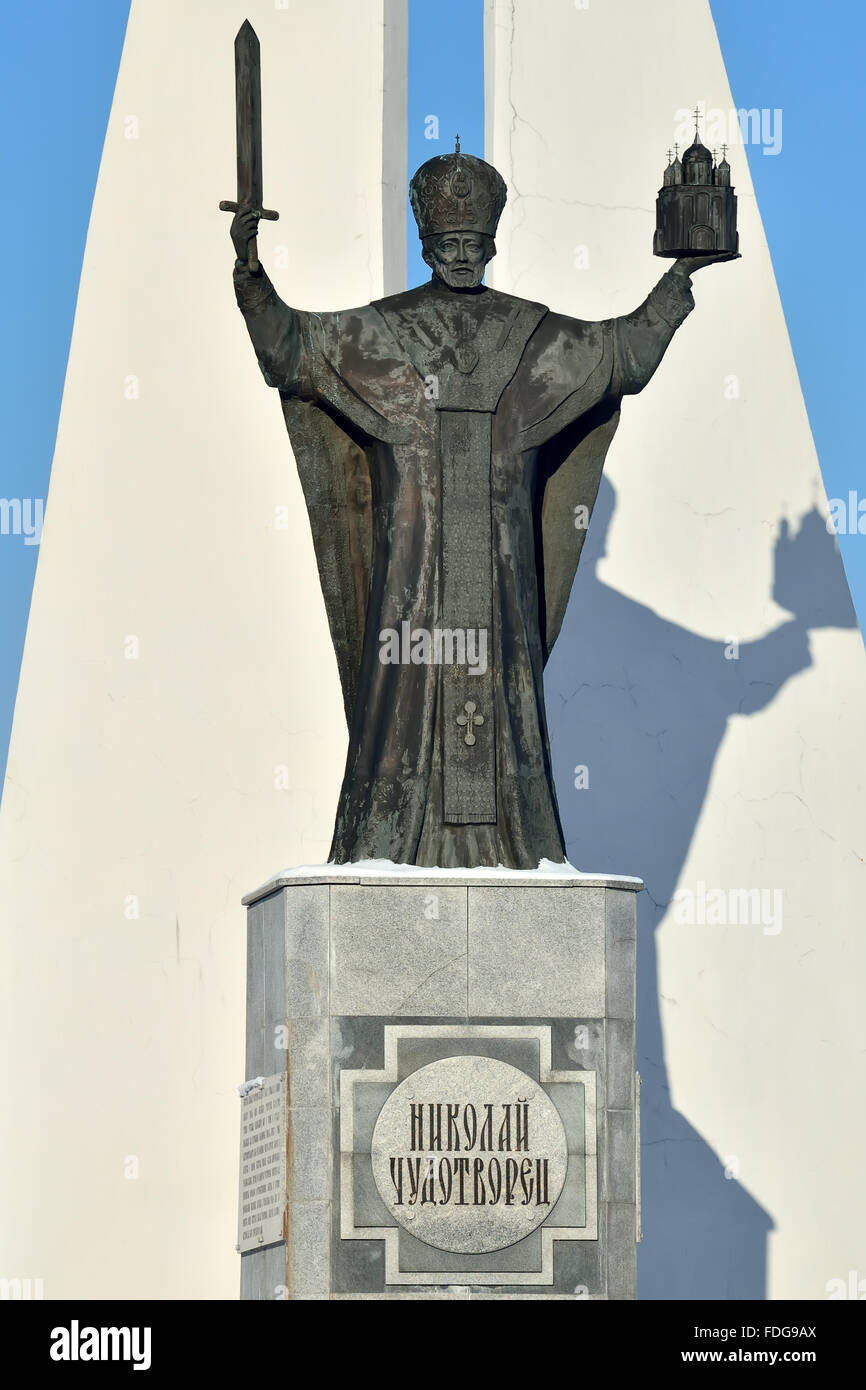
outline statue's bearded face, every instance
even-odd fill
[[[495,244],[492,236],[474,232],[447,232],[425,238],[422,245],[423,259],[446,285],[455,290],[465,290],[477,288],[482,281],[486,265],[495,254]]]

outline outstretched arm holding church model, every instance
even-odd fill
[[[638,309],[613,321],[615,336],[615,357],[613,388],[615,395],[638,393],[646,386],[660,363],[677,329],[695,306],[691,290],[691,276],[703,266],[739,258],[734,252],[678,258],[656,285]]]

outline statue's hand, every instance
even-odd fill
[[[238,260],[247,263],[249,243],[257,236],[260,214],[257,210],[241,208],[234,216],[230,229],[230,234]]]
[[[673,269],[678,270],[682,275],[691,276],[697,270],[705,266],[741,258],[740,253],[736,252],[721,252],[679,258],[675,261]]]

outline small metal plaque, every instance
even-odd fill
[[[397,1223],[425,1244],[446,1251],[477,1255],[503,1249],[525,1238],[548,1218],[565,1182],[568,1159],[566,1135],[560,1115],[547,1093],[527,1073],[492,1057],[469,1055],[447,1057],[419,1068],[395,1088],[382,1107],[373,1132],[371,1151],[373,1177],[383,1202]]]
[[[254,1088],[242,1099],[238,1239],[238,1250],[243,1253],[284,1239],[284,1216],[286,1208],[287,1080],[286,1072],[282,1072],[262,1079],[262,1085]]]

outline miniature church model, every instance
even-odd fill
[[[657,224],[654,240],[654,254],[665,257],[737,251],[739,242],[737,230],[736,197],[730,181],[731,173],[724,146],[722,161],[716,164],[713,154],[700,142],[696,112],[695,142],[685,151],[681,161],[675,146],[673,159],[664,171],[663,185],[657,197]]]

